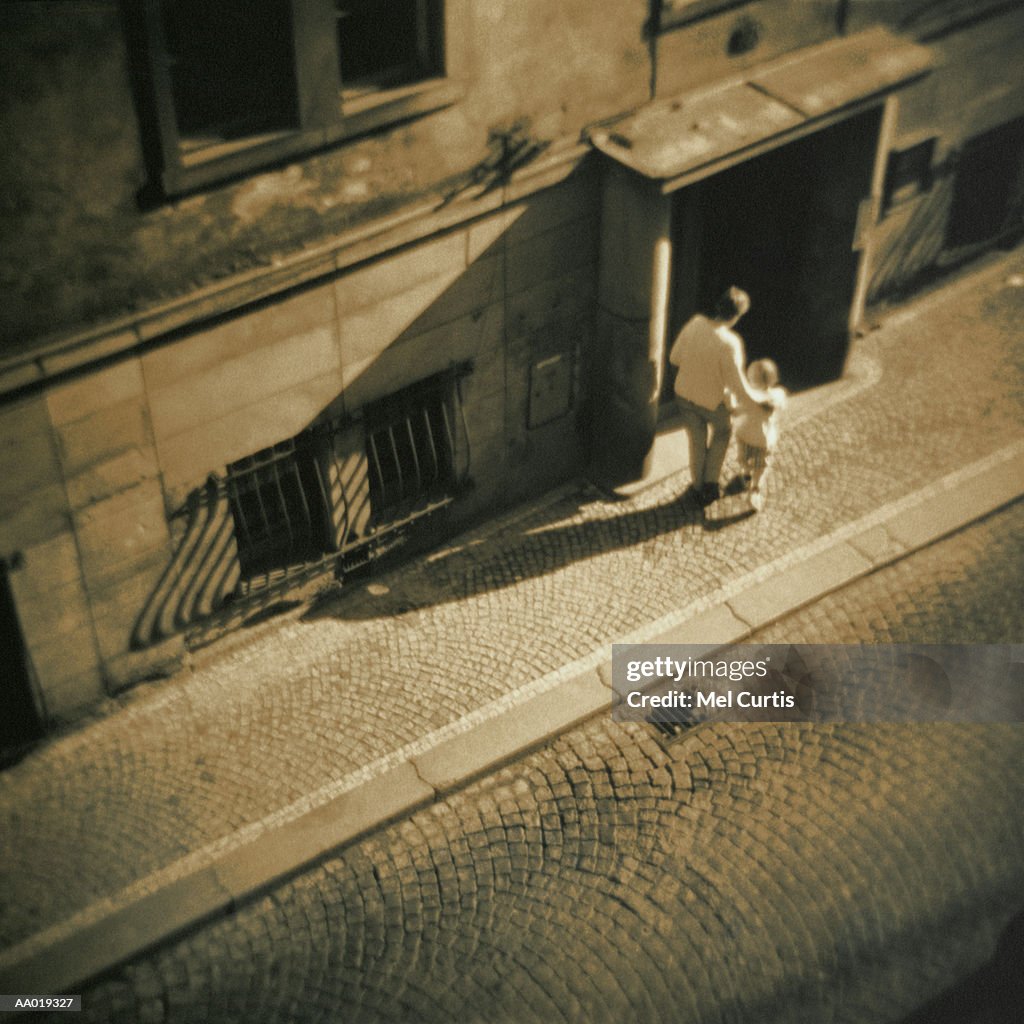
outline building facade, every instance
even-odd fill
[[[32,736],[141,678],[173,671],[186,650],[301,587],[352,574],[427,531],[447,530],[586,471],[609,487],[642,479],[663,406],[666,338],[725,283],[742,282],[756,299],[746,332],[751,355],[773,354],[795,388],[841,375],[850,337],[870,305],[1020,232],[1024,189],[1024,83],[1013,71],[1024,40],[1024,11],[1018,3],[765,0],[626,0],[613,4],[535,0],[223,0],[14,0],[0,11],[3,114],[0,381],[0,629],[5,639],[4,744]]]

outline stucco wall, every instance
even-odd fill
[[[731,6],[721,13],[667,30],[659,37],[657,46],[656,93],[659,98],[671,97],[689,89],[699,88],[724,77],[736,74],[798,48],[823,41],[834,36],[837,30],[837,4],[828,0],[755,0],[755,2]]]

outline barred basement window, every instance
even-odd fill
[[[228,466],[227,492],[234,525],[242,573],[246,576],[269,573],[314,560],[328,551],[331,543],[327,492],[316,456],[313,433],[287,440]]]
[[[469,446],[458,381],[473,368],[467,361],[368,405],[360,414],[316,424],[292,438],[230,464],[219,485],[228,502],[241,573],[239,595],[260,592],[330,568],[364,564],[406,540],[413,525],[452,503],[465,483],[469,466]]]
[[[446,373],[411,386],[369,406],[364,410],[371,504],[376,523],[407,515],[418,507],[426,506],[449,493],[456,483],[456,395],[452,378]]]

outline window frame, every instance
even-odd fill
[[[461,438],[465,435],[464,410],[458,390],[459,375],[469,372],[466,366],[434,375],[367,404],[361,411],[369,476],[370,505],[375,526],[380,527],[407,516],[417,507],[433,503],[447,495],[456,495],[460,487],[459,459]]]
[[[882,209],[883,216],[897,207],[909,202],[932,189],[935,179],[935,157],[938,145],[938,136],[929,136],[914,142],[905,144],[897,148],[891,148],[888,154],[883,188]]]
[[[443,67],[443,0],[404,0],[410,6],[411,28],[407,23],[406,30],[413,53],[407,53],[397,62],[370,69],[361,76],[354,71],[350,77],[345,68],[347,57],[343,49],[345,18],[354,15],[357,22],[381,8],[385,8],[395,0],[334,0],[342,111],[346,112],[353,104],[361,104],[366,97],[389,92],[396,88],[434,78]],[[342,7],[356,7],[356,11],[342,11]],[[359,6],[365,7],[360,19]]]
[[[429,24],[436,73],[390,88],[361,91],[361,95],[345,97],[339,66],[335,0],[289,0],[293,40],[291,54],[297,113],[293,127],[263,132],[201,148],[189,149],[180,133],[173,95],[169,50],[163,31],[161,0],[144,0],[142,27],[145,49],[145,64],[156,130],[153,140],[159,151],[156,172],[163,195],[175,196],[267,167],[304,153],[311,152],[450,106],[461,98],[462,88],[455,72],[462,62],[458,44],[464,35],[459,24],[465,0],[421,0],[431,8],[433,21]]]

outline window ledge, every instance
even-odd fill
[[[161,181],[164,194],[169,197],[180,195],[247,173],[256,171],[266,166],[318,147],[322,144],[322,131],[301,131],[297,130],[249,137],[180,154],[177,162],[163,170]]]
[[[750,0],[662,0],[658,26],[660,31],[671,30],[724,11],[747,4]]]
[[[424,115],[451,105],[461,99],[464,90],[460,82],[444,78],[436,78],[400,87],[363,94],[349,99],[342,98],[342,119],[325,130],[325,140],[328,144],[363,134],[388,124]]]

